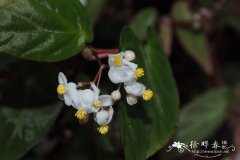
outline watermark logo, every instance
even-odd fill
[[[218,157],[224,154],[227,154],[231,152],[235,151],[235,146],[231,145],[228,145],[228,142],[225,140],[220,141],[220,142],[215,140],[215,141],[210,142],[208,141],[203,141],[199,142],[195,141],[191,141],[190,144],[181,143],[179,140],[179,142],[175,142],[170,146],[167,147],[169,148],[165,151],[169,152],[174,148],[176,148],[177,149],[179,153],[188,152],[192,153],[195,156],[206,158],[213,158]]]

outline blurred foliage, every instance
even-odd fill
[[[220,15],[221,20],[222,20],[228,25],[236,29],[240,32],[240,14],[239,10],[240,2],[237,0],[232,0],[228,2],[221,12]]]
[[[233,132],[238,124],[239,104],[232,91],[239,82],[240,58],[239,54],[240,32],[240,4],[238,0],[227,1],[223,0],[173,1],[157,1],[115,0],[111,1],[103,0],[89,0],[84,8],[78,0],[60,1],[30,0],[16,1],[0,0],[0,118],[1,122],[0,129],[0,160],[29,159],[41,160],[46,159],[105,159],[113,160],[128,159],[163,159],[184,160],[193,159],[194,155],[184,155],[180,158],[179,153],[166,153],[164,146],[171,145],[173,141],[180,141],[201,140],[213,138],[224,138],[234,145]],[[115,115],[109,135],[100,136],[96,130],[97,126],[90,115],[88,123],[78,121],[74,116],[74,110],[70,107],[62,107],[56,95],[57,75],[62,70],[72,82],[92,80],[98,68],[97,62],[87,61],[79,54],[87,43],[100,48],[119,47],[121,51],[130,49],[136,52],[138,65],[146,70],[146,77],[140,80],[153,90],[155,95],[152,103],[140,102],[132,107],[126,106],[123,94],[122,103],[115,105]],[[100,86],[104,93],[108,93],[117,86],[110,84],[105,71]],[[211,19],[203,19],[202,25],[194,24],[203,10],[205,15],[216,11],[216,15]],[[55,63],[41,63],[35,61],[62,61]],[[234,102],[236,111],[229,106]],[[180,96],[180,113],[178,112],[179,100]],[[103,62],[108,63],[104,57]],[[123,28],[124,24],[129,26]],[[22,59],[33,60],[28,61]]]
[[[96,23],[97,20],[101,14],[101,12],[103,9],[106,3],[106,0],[89,0],[87,3],[87,12],[90,19],[92,23]]]
[[[180,42],[187,51],[187,53],[191,55],[202,67],[208,74],[212,74],[212,66],[210,54],[208,48],[208,43],[206,35],[201,31],[200,31],[185,29],[180,28],[176,30],[177,34],[178,37]],[[189,9],[186,2],[182,1],[175,3],[173,8],[172,13],[174,19],[180,21],[185,21],[192,22],[194,18],[194,15]]]
[[[139,11],[139,12],[134,18],[131,24],[131,27],[135,33],[139,38],[141,40],[145,40],[147,36],[147,30],[149,27],[153,27],[155,26],[158,15],[157,11],[153,8],[146,8],[143,10]],[[145,20],[143,24],[143,22],[144,18]]]
[[[218,89],[213,89],[202,95],[193,99],[190,103],[185,106],[181,113],[180,119],[179,122],[179,128],[176,133],[176,140],[179,141],[189,144],[191,140],[199,141],[210,138],[215,131],[221,126],[228,113],[229,112],[226,112],[233,102],[233,93],[231,89],[227,88],[216,88]]]

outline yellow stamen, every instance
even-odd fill
[[[135,78],[139,78],[143,76],[144,76],[144,72],[143,68],[137,68],[134,73],[135,77]]]
[[[117,66],[121,66],[122,64],[122,57],[120,55],[116,55],[115,57],[114,55],[114,65]]]
[[[95,100],[93,103],[93,105],[95,108],[99,108],[103,105],[102,104],[99,100]]]
[[[58,85],[57,89],[57,93],[60,94],[64,94],[66,92],[66,88],[62,85]]]
[[[143,99],[146,101],[150,101],[152,99],[153,95],[153,91],[149,89],[147,90],[143,93]]]
[[[87,114],[88,113],[84,110],[81,109],[79,110],[75,113],[75,115],[79,120],[82,120],[86,118]]]
[[[109,128],[107,125],[103,125],[97,128],[97,130],[98,130],[100,134],[106,134],[108,132]]]

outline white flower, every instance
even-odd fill
[[[72,106],[78,110],[75,115],[75,116],[81,120],[86,118],[87,114],[95,112],[94,113],[98,112],[98,111],[102,106],[102,102],[98,100],[102,96],[99,96],[100,92],[99,88],[97,88],[95,84],[91,82],[91,86],[92,90],[90,89],[78,90],[78,101],[77,105]],[[102,101],[105,100],[104,97]],[[104,104],[105,106],[105,101]]]
[[[79,110],[82,109],[86,111],[87,113],[91,113],[93,112],[93,108],[92,104],[94,100],[94,92],[92,90],[88,89],[83,89],[85,90],[78,90],[78,105],[76,106],[72,106],[75,108]]]
[[[138,65],[134,63],[130,62],[124,57],[124,52],[120,52],[122,53],[114,54],[109,55],[108,62],[108,63],[111,69],[111,67],[114,67],[129,66],[130,68],[135,69],[139,66]]]
[[[138,65],[129,61],[130,58],[130,60],[133,59],[128,57],[128,61],[125,57],[124,59],[124,52],[121,52],[121,53],[113,55],[109,55],[108,62],[110,68],[108,74],[109,78],[112,82],[116,84],[120,83],[129,82],[141,77],[144,75],[144,71],[142,68],[138,68],[137,69]],[[127,51],[127,53],[131,54],[131,51]],[[135,57],[135,54],[134,55]]]
[[[137,97],[138,97],[142,96],[144,100],[148,101],[152,99],[153,95],[153,93],[150,89],[146,90],[146,86],[141,83],[137,82],[128,82],[130,83],[125,83],[124,87],[127,93],[128,93],[127,97],[127,101],[129,105],[133,105],[137,103]]]
[[[111,105],[107,110],[105,109],[103,109],[95,114],[94,120],[99,124],[97,125],[101,125],[100,126],[98,129],[99,133],[104,134],[106,134],[107,133],[109,129],[108,125],[111,121],[113,116],[114,111]]]
[[[78,95],[77,93],[76,84],[71,82],[68,83],[67,80],[66,76],[61,72],[60,72],[58,76],[58,80],[59,84],[57,88],[57,93],[62,96],[63,96],[64,101],[67,106],[76,105],[77,103],[77,99]]]
[[[81,120],[86,119],[86,118],[89,112],[90,113],[95,112],[95,108],[92,106],[94,99],[94,92],[92,90],[88,89],[83,89],[85,90],[78,90],[78,103],[75,105],[72,106],[78,110],[75,115],[77,118]]]
[[[112,82],[116,84],[121,83],[132,81],[134,78],[134,70],[127,66],[124,66],[120,67],[111,67],[109,70],[108,74],[109,78]]]
[[[91,82],[91,88],[93,89],[94,93],[94,99],[93,106],[98,110],[102,107],[112,106],[114,102],[113,101],[112,97],[109,95],[100,95],[99,97],[100,91],[95,84],[96,83]]]

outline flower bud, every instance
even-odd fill
[[[137,101],[138,97],[131,94],[127,94],[126,100],[127,98],[127,102],[129,105],[133,105],[137,103]]]
[[[115,101],[119,100],[121,98],[121,94],[119,90],[116,90],[112,92],[111,95],[112,99]]]
[[[99,112],[96,114],[96,120],[99,125],[103,125],[107,124],[108,120],[110,115],[109,115],[108,111],[103,110]]]
[[[125,51],[124,54],[124,58],[129,61],[133,61],[135,58],[135,53],[133,51],[127,50],[129,51]]]

